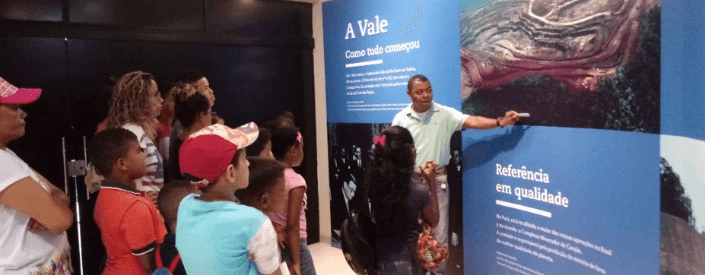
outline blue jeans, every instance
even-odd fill
[[[379,273],[385,275],[407,275],[418,274],[415,267],[413,263],[409,261],[396,261],[392,262],[380,262],[376,265]]]
[[[316,272],[312,256],[307,246],[307,240],[303,237],[300,241],[300,258],[301,264],[300,262],[301,271],[302,275],[316,275]],[[292,266],[293,260],[291,256],[290,251],[286,248],[281,249],[282,259],[286,262],[288,266]]]

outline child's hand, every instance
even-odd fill
[[[289,267],[290,273],[292,275],[301,275],[301,269],[300,264],[293,264]]]
[[[286,227],[281,225],[275,224],[273,224],[276,232],[277,234],[277,240],[279,244],[282,248],[286,247],[287,243],[287,236]]]
[[[419,167],[425,179],[430,183],[431,183],[435,182],[436,170],[438,166],[434,161],[427,161],[425,165]]]
[[[145,196],[152,201],[155,206],[157,205],[158,195],[159,193],[156,191],[146,191]]]

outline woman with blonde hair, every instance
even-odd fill
[[[155,204],[159,191],[164,183],[164,165],[163,160],[154,142],[156,135],[158,121],[157,117],[161,111],[162,100],[156,82],[151,74],[140,71],[135,71],[123,75],[115,84],[112,95],[112,102],[107,119],[108,127],[121,127],[134,133],[138,137],[141,147],[145,150],[146,156],[147,174],[136,182],[136,186],[139,191],[144,192]]]

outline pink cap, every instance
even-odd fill
[[[0,103],[15,104],[25,104],[30,103],[38,99],[41,93],[41,89],[30,89],[18,88],[0,77]]]
[[[182,172],[205,180],[196,183],[201,187],[213,182],[225,172],[237,150],[247,147],[257,139],[259,132],[258,127],[255,123],[251,122],[234,129],[230,128],[224,125],[216,124],[206,127],[190,135],[183,143],[179,151],[179,164]]]

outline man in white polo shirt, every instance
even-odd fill
[[[519,118],[518,113],[514,111],[507,111],[503,117],[493,118],[466,115],[455,109],[433,102],[433,93],[430,82],[424,75],[415,75],[409,79],[407,94],[412,101],[410,105],[402,110],[394,117],[392,125],[398,125],[408,129],[413,137],[417,152],[416,167],[424,165],[429,160],[436,162],[438,166],[436,173],[436,191],[438,195],[440,216],[439,222],[434,231],[437,240],[447,246],[449,229],[449,194],[446,167],[451,159],[450,142],[452,134],[456,131],[469,128],[476,129],[489,129],[511,125],[517,122]],[[416,183],[423,181],[423,177],[416,173],[412,180]],[[444,274],[445,267],[433,271],[437,274]]]

